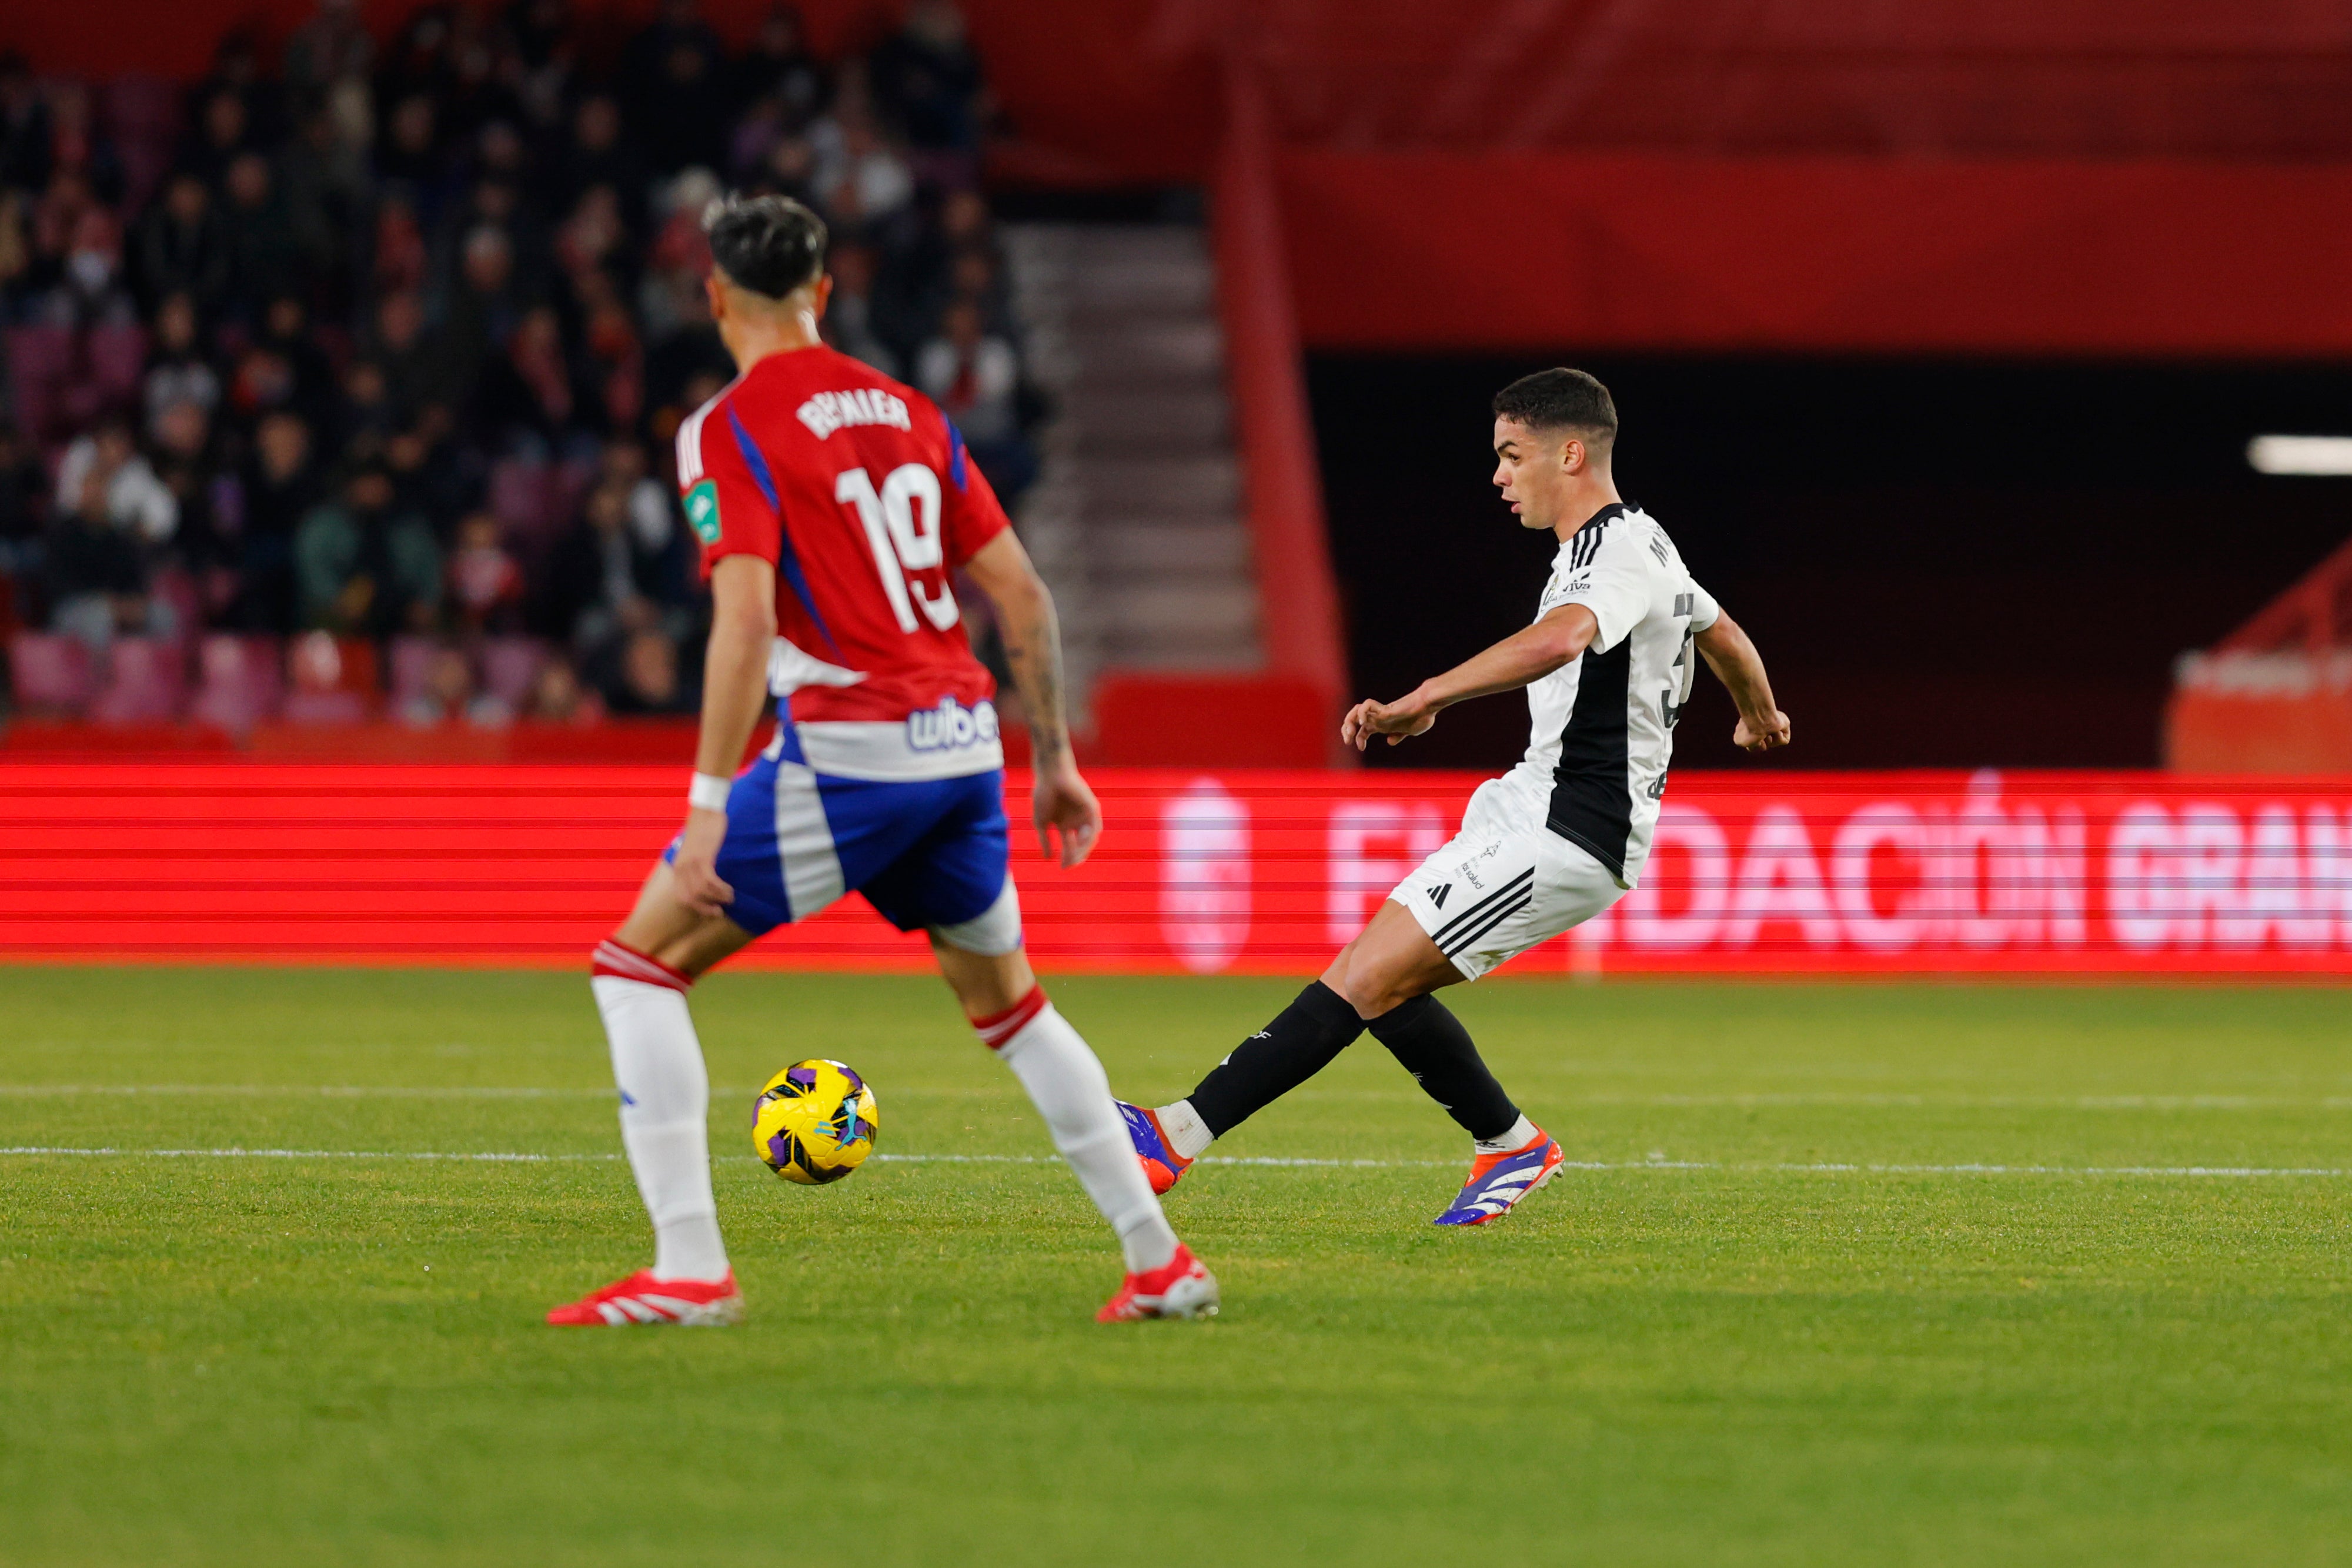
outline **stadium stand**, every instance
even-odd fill
[[[0,436],[0,619],[16,713],[128,727],[187,720],[242,739],[275,725],[561,723],[693,712],[705,613],[668,482],[668,442],[680,419],[733,373],[701,309],[701,208],[724,187],[786,192],[823,210],[835,233],[837,346],[929,391],[959,421],[1003,493],[1015,502],[1037,468],[1029,438],[1038,413],[998,232],[978,188],[985,84],[952,8],[921,5],[873,47],[819,57],[789,7],[773,10],[740,50],[676,0],[629,37],[601,38],[560,4],[415,12],[383,43],[330,2],[276,47],[233,29],[193,85],[37,76],[20,55],[0,56],[0,296],[9,416]]]

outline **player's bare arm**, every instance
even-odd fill
[[[1788,716],[1777,708],[1763,664],[1751,640],[1726,612],[1709,628],[1696,634],[1696,644],[1708,665],[1731,695],[1739,714],[1733,741],[1743,749],[1759,754],[1790,744],[1790,725]]]
[[[712,569],[713,622],[706,653],[704,687],[696,772],[723,779],[736,773],[762,712],[768,688],[767,673],[777,628],[774,605],[775,568],[756,555],[732,555],[719,559]],[[672,866],[677,897],[698,915],[718,915],[733,898],[733,891],[716,873],[714,864],[728,826],[724,810],[690,808],[682,841]]]
[[[1390,704],[1368,699],[1352,707],[1343,720],[1342,739],[1361,752],[1374,735],[1385,736],[1391,746],[1430,729],[1444,708],[1467,699],[1520,689],[1578,659],[1598,632],[1598,622],[1586,606],[1571,604],[1559,607],[1532,624]]]
[[[970,578],[995,605],[1015,684],[1029,718],[1034,778],[1033,810],[1041,850],[1066,869],[1083,862],[1099,838],[1102,822],[1100,805],[1078,771],[1069,744],[1065,705],[1063,666],[1057,619],[1051,594],[1017,538],[1007,529],[981,549],[965,566]]]

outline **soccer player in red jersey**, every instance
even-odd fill
[[[1003,807],[1003,763],[992,677],[969,649],[949,574],[959,568],[993,601],[1033,735],[1034,821],[1042,846],[1066,869],[1087,858],[1102,829],[1099,806],[1074,764],[1065,725],[1057,626],[1050,596],[955,429],[926,397],[823,345],[817,327],[829,296],[823,222],[796,202],[768,196],[719,203],[706,224],[715,263],[706,286],[713,319],[740,373],[678,430],[678,482],[714,597],[698,756],[685,824],[618,931],[596,949],[592,984],[614,1061],[624,1143],[656,1233],[655,1264],[549,1315],[564,1324],[735,1322],[743,1311],[718,1226],[707,1148],[708,1079],[686,999],[695,977],[776,925],[809,918],[853,889],[901,931],[922,929],[976,1032],[1023,1082],[1065,1159],[1120,1239],[1127,1274],[1103,1321],[1213,1313],[1216,1282],[1174,1236],[1135,1157],[1101,1063],[1045,997],[1025,957]],[[780,708],[774,738],[750,768],[734,772],[772,691]]]

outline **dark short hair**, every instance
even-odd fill
[[[1562,367],[1538,371],[1515,381],[1495,395],[1492,405],[1494,414],[1538,432],[1571,428],[1594,434],[1594,444],[1605,446],[1613,440],[1618,429],[1618,416],[1609,391],[1597,378],[1582,371]]]
[[[814,212],[788,197],[772,195],[731,196],[714,204],[705,216],[704,225],[715,263],[730,281],[753,293],[780,300],[822,274],[827,245],[827,226]]]

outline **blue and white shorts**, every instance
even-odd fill
[[[772,747],[734,780],[727,809],[729,826],[715,867],[735,892],[727,916],[756,937],[787,923],[807,920],[854,889],[900,931],[928,930],[959,949],[987,956],[1009,955],[1022,945],[1022,919],[1008,865],[1008,827],[1003,807],[1003,776],[1001,769],[933,780],[878,781],[824,776]],[[664,858],[675,858],[675,840]]]

